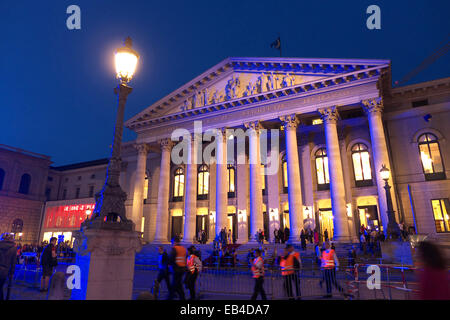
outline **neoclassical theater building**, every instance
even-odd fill
[[[223,227],[230,229],[237,244],[253,241],[257,232],[263,229],[271,242],[274,229],[289,227],[291,240],[297,243],[302,229],[317,228],[322,234],[326,230],[333,239],[339,241],[357,241],[360,225],[386,231],[388,222],[385,182],[380,173],[383,164],[390,170],[389,183],[396,220],[419,233],[444,241],[450,241],[449,207],[450,189],[450,150],[448,140],[450,136],[450,77],[408,86],[392,88],[390,60],[275,58],[228,58],[140,112],[124,124],[138,134],[135,141],[124,143],[122,149],[123,171],[121,177],[122,188],[128,193],[127,212],[146,242],[165,243],[178,233],[185,242],[191,242],[200,230],[205,230],[210,242]],[[181,154],[192,162],[180,163],[174,159],[181,141],[187,142]],[[176,129],[190,133],[182,138],[170,139]],[[201,155],[209,151],[213,156],[211,161],[205,161]],[[61,204],[61,189],[56,194],[53,203]],[[244,137],[231,133],[231,129],[244,131]],[[263,161],[263,154],[269,154],[271,162]],[[205,136],[212,129],[221,134]],[[195,131],[195,124],[201,124],[201,131]],[[246,146],[238,151],[242,141]]]

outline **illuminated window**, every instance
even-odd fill
[[[368,186],[372,185],[372,175],[370,162],[370,158],[367,146],[361,143],[357,143],[352,148],[352,158],[354,173],[356,184],[359,187],[364,186]]]
[[[436,200],[431,200],[432,206],[435,222],[436,230],[438,233],[445,232],[450,232],[449,217],[449,199],[434,199]]]
[[[282,172],[283,188],[283,192],[286,193],[288,192],[288,176],[287,165],[286,156],[284,155],[282,159]]]
[[[329,189],[329,178],[328,163],[328,159],[325,148],[321,148],[315,152],[315,157],[316,171],[317,175],[318,189],[320,190],[324,190]]]
[[[0,170],[0,190],[2,190],[4,178],[5,176],[5,172],[1,167]]]
[[[18,192],[24,194],[28,194],[31,182],[31,176],[28,174],[23,174],[21,178],[20,184]]]
[[[445,179],[445,174],[440,152],[439,144],[438,140],[436,136],[430,133],[425,133],[420,136],[418,140],[420,156],[425,177],[428,180]]]
[[[319,125],[323,123],[323,120],[320,118],[316,118],[318,119],[313,119],[312,121],[312,125]]]
[[[234,198],[236,193],[235,175],[236,171],[234,166],[230,164],[227,165],[228,181],[228,197],[230,198]]]
[[[261,182],[262,194],[265,195],[266,193],[266,179],[265,168],[264,164],[261,164]]]
[[[184,193],[184,186],[185,182],[184,177],[184,172],[182,168],[178,168],[175,172],[174,177],[174,182],[173,187],[174,185],[173,194],[173,201],[182,201],[182,200]]]
[[[207,199],[207,198],[209,191],[209,170],[207,165],[201,165],[198,170],[198,177],[197,181],[198,181],[197,199],[202,200]]]
[[[145,175],[144,186],[143,194],[143,198],[145,201],[148,197],[148,194],[149,180],[147,172]]]
[[[20,219],[15,219],[12,224],[11,232],[14,233],[21,233],[23,229],[23,221]]]

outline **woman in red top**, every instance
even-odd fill
[[[450,300],[449,279],[449,274],[444,257],[440,251],[438,246],[428,241],[424,241],[419,244],[418,250],[420,263],[418,272],[420,296],[420,299],[425,300]]]

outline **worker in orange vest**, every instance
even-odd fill
[[[195,300],[195,284],[202,267],[202,263],[198,256],[196,254],[197,252],[194,246],[192,246],[188,248],[188,250],[187,265],[186,278],[185,282],[190,293],[190,300]]]
[[[339,262],[337,256],[335,252],[331,247],[329,241],[325,241],[325,249],[322,253],[321,260],[321,268],[324,274],[324,278],[326,283],[326,289],[327,293],[324,298],[328,298],[332,297],[332,284],[337,288],[339,292],[343,293],[343,288],[339,286],[337,282],[336,275],[336,271],[339,266]]]
[[[292,286],[292,285],[293,263],[291,266],[292,259],[289,258],[289,252],[287,248],[288,247],[284,248],[283,253],[279,258],[279,266],[280,264],[282,278],[284,279],[284,290],[285,288],[286,295],[289,299],[293,299]]]
[[[286,258],[286,265],[289,270],[288,279],[288,283],[290,290],[290,295],[287,296],[293,299],[292,292],[292,282],[294,282],[296,290],[296,299],[300,299],[301,295],[300,282],[300,270],[302,265],[299,252],[296,252],[291,244],[287,244],[286,248],[288,255]]]
[[[172,274],[172,283],[169,292],[169,300],[173,300],[175,293],[178,295],[180,300],[185,300],[185,296],[182,284],[182,280],[186,270],[186,249],[180,245],[180,240],[178,236],[175,236],[172,240],[172,244],[173,246],[170,254],[169,263]]]
[[[257,297],[260,292],[262,300],[267,300],[267,298],[263,287],[264,279],[264,262],[262,257],[261,256],[261,250],[256,248],[255,253],[255,257],[252,262],[252,266],[251,269],[253,276],[255,280],[255,285],[253,294],[251,298],[251,300],[256,300]]]

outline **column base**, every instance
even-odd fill
[[[159,239],[155,240],[154,240],[149,243],[153,244],[171,244],[171,242],[167,240]]]

